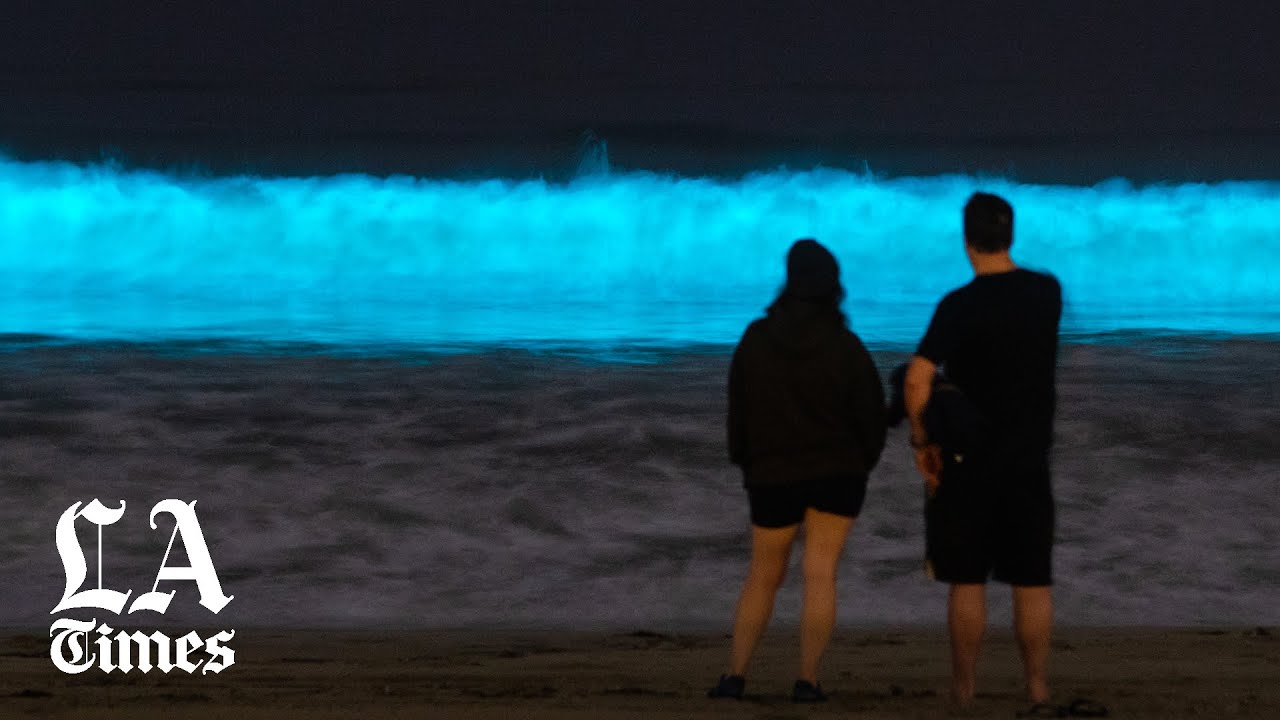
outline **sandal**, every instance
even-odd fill
[[[1047,703],[1035,703],[1029,707],[1016,713],[1016,717],[1021,718],[1062,718],[1067,717],[1067,709],[1063,707],[1058,706]]]
[[[1084,698],[1077,698],[1066,707],[1067,714],[1071,717],[1077,717],[1100,718],[1109,716],[1109,711],[1107,707],[1098,702]]]

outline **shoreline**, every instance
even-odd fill
[[[63,675],[50,663],[47,631],[7,629],[0,633],[0,715],[69,718],[168,718],[176,709],[185,718],[261,718],[416,717],[449,718],[648,718],[804,716],[810,709],[791,705],[788,694],[798,650],[794,628],[780,622],[768,631],[753,662],[744,702],[710,701],[703,696],[728,659],[729,639],[726,633],[669,634],[646,629],[628,632],[528,630],[304,630],[242,629],[228,645],[236,652],[236,663],[219,674],[103,673],[96,668],[80,675]],[[1051,671],[1056,703],[1086,697],[1110,707],[1112,717],[1273,717],[1280,712],[1280,688],[1273,681],[1280,669],[1280,631],[1265,626],[1061,628],[1055,632]],[[824,661],[823,682],[832,700],[811,712],[853,712],[863,718],[943,717],[948,655],[943,628],[838,628]],[[1027,704],[1021,699],[1016,646],[1008,629],[992,626],[984,649],[976,717],[1010,717]]]

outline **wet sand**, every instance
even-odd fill
[[[722,669],[728,649],[728,636],[670,634],[647,631],[624,633],[486,631],[297,631],[241,630],[231,643],[237,662],[220,675],[139,673],[107,675],[96,669],[76,676],[62,675],[52,666],[44,633],[7,630],[0,641],[0,716],[145,720],[151,718],[512,718],[683,718],[728,717],[781,718],[846,715],[863,718],[928,718],[945,716],[946,644],[943,630],[839,630],[824,664],[824,684],[832,699],[824,706],[795,706],[788,697],[796,659],[795,631],[776,627],[767,635],[748,678],[747,698],[743,702],[706,700],[704,691]],[[1274,718],[1280,711],[1280,632],[1272,628],[1186,629],[1158,628],[1061,629],[1055,637],[1052,670],[1056,700],[1065,703],[1082,696],[1106,704],[1115,718]],[[1022,707],[1016,649],[1008,633],[994,629],[985,651],[976,717],[1013,717]]]

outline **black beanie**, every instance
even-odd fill
[[[796,298],[810,299],[824,298],[836,295],[839,289],[839,266],[831,252],[815,240],[806,238],[796,241],[789,250],[786,263],[786,290]]]

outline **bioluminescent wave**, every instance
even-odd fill
[[[1023,265],[1053,270],[1067,290],[1066,330],[1086,333],[1131,328],[1197,332],[1268,333],[1280,331],[1280,182],[1134,187],[1119,181],[1092,187],[1040,186],[962,176],[886,179],[831,170],[765,172],[734,181],[675,178],[636,173],[583,179],[566,185],[504,180],[473,182],[354,175],[298,179],[242,177],[192,179],[109,168],[0,161],[0,331],[93,339],[233,338],[345,344],[732,343],[746,321],[759,313],[781,283],[783,254],[794,239],[809,236],[827,243],[841,260],[852,324],[870,343],[888,346],[915,343],[938,297],[970,276],[961,248],[960,207],[975,188],[1008,196],[1017,211],[1015,256]]]

